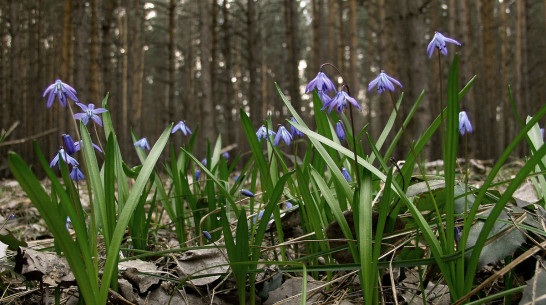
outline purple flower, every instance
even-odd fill
[[[103,113],[108,111],[107,109],[101,108],[94,109],[94,104],[91,103],[87,105],[87,106],[81,103],[77,103],[78,106],[82,109],[83,113],[78,113],[74,115],[74,119],[78,119],[82,121],[86,126],[89,121],[89,119],[91,119],[96,122],[99,126],[102,126],[102,122],[100,118],[97,114]]]
[[[382,70],[380,74],[373,80],[369,83],[368,90],[369,93],[373,87],[377,86],[378,93],[381,94],[383,91],[388,90],[394,92],[395,88],[394,84],[399,85],[397,86],[403,87],[401,83],[399,81],[388,75]]]
[[[274,140],[274,146],[278,146],[279,143],[281,139],[289,146],[292,139],[292,136],[285,127],[281,125],[278,130],[276,136]]]
[[[69,224],[71,224],[71,220],[69,216],[67,216],[65,225],[67,232],[69,229]]]
[[[255,195],[251,192],[249,190],[243,189],[241,191],[242,196],[243,195],[249,197],[255,197]]]
[[[285,201],[286,208],[289,209],[293,207],[293,204],[292,203],[287,201],[286,203]]]
[[[15,216],[13,213],[9,215],[11,216],[8,217],[8,220],[12,220],[16,217]]]
[[[195,180],[198,181],[201,173],[200,170],[196,170],[195,175]]]
[[[44,98],[48,93],[49,95],[47,101],[47,108],[51,108],[55,96],[57,96],[61,105],[65,108],[67,97],[71,99],[77,103],[79,101],[76,96],[77,92],[69,85],[62,82],[59,78],[55,82],[47,87],[43,94]]]
[[[202,231],[203,236],[208,240],[210,240],[208,241],[212,240],[212,237],[208,231]]]
[[[185,135],[190,134],[192,134],[191,130],[188,127],[185,123],[185,121],[179,121],[179,123],[174,126],[171,132],[171,134],[172,134],[179,130]]]
[[[427,49],[428,54],[430,59],[434,53],[434,49],[437,48],[443,55],[447,55],[448,53],[447,46],[446,48],[446,43],[452,43],[461,46],[461,42],[460,44],[457,40],[444,36],[442,33],[436,32],[433,38],[429,44],[427,48]]]
[[[83,146],[83,141],[81,140],[79,141],[78,141],[74,143],[76,151],[80,151],[80,150]],[[97,150],[102,153],[103,152],[99,146],[93,143],[92,142],[92,146]]]
[[[74,166],[70,174],[71,179],[76,182],[80,181],[85,179],[85,177],[81,171],[77,166]]]
[[[266,138],[266,136],[275,136],[276,134],[275,132],[267,128],[263,125],[257,130],[256,134],[259,142],[262,138]]]
[[[203,158],[205,159],[201,160],[201,163],[205,166],[207,166],[207,158]]]
[[[229,159],[230,157],[229,153],[227,151],[222,154],[222,155],[225,159]]]
[[[62,136],[65,150],[69,155],[73,155],[75,152],[79,150],[80,149],[77,149],[75,144],[73,140],[70,135],[66,134],[63,134]]]
[[[342,170],[342,174],[346,180],[348,182],[352,182],[352,179],[346,168],[342,167],[341,170]]]
[[[360,110],[362,110],[360,106],[356,100],[350,96],[344,91],[339,91],[329,104],[329,113],[331,113],[332,109],[336,108],[336,109],[340,114],[348,105],[347,101]]]
[[[308,93],[312,92],[315,88],[320,92],[329,92],[336,89],[332,81],[327,77],[325,73],[321,72],[319,72],[315,78],[309,82],[307,86],[306,87],[306,93]]]
[[[261,219],[263,216],[264,212],[263,210],[261,211],[256,215],[254,216],[253,223],[256,223],[256,221]]]
[[[338,137],[340,141],[344,141],[345,137],[345,132],[343,124],[341,121],[338,121],[336,125],[336,131],[337,137]]]
[[[144,149],[150,150],[150,147],[146,138],[143,138],[134,143],[134,146],[138,147],[142,147],[140,148]]]
[[[472,133],[473,131],[472,126],[470,122],[466,112],[465,111],[461,111],[459,114],[459,131],[461,135],[465,135],[465,133]]]
[[[236,183],[240,177],[240,174],[236,176],[234,180],[234,183]]]
[[[59,160],[59,156],[61,156],[62,160],[67,164],[74,166],[75,166],[79,165],[78,161],[69,155],[65,150],[61,148],[55,156],[50,163],[50,167],[52,167],[58,164]]]
[[[332,98],[327,94],[322,92],[322,91],[320,92],[319,93],[319,97],[323,103],[323,107],[320,109],[322,110],[326,109],[330,104],[332,102]],[[337,95],[337,92],[336,93]]]
[[[291,125],[290,129],[290,133],[292,136],[293,137],[297,135],[300,136],[304,136],[304,134],[293,125]],[[297,124],[297,122],[293,116],[290,120],[296,124]]]

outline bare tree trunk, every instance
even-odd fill
[[[218,42],[217,31],[217,20],[218,16],[217,9],[218,5],[217,0],[211,0],[211,20],[212,18],[211,27],[211,48],[210,71],[211,84],[210,87],[210,98],[213,104],[217,101],[217,96],[216,92],[217,84],[216,76],[217,62],[217,46]],[[217,116],[218,112],[213,105],[212,111],[210,119],[214,122],[215,130],[217,130],[217,126],[218,122]]]
[[[235,101],[233,87],[231,79],[232,77],[232,65],[231,44],[232,34],[230,30],[230,23],[228,7],[229,0],[223,0],[222,11],[223,25],[222,23],[223,41],[222,54],[225,65],[225,69],[224,73],[226,77],[224,84],[225,88],[224,97],[224,110],[225,120],[224,124],[229,120],[229,125],[234,125],[238,120],[238,115],[233,115],[231,110],[234,109],[239,110]],[[222,130],[226,130],[229,143],[237,143],[237,132],[232,128],[224,128],[227,126],[219,126]]]
[[[131,28],[133,32],[129,56],[131,56],[130,64],[131,72],[131,84],[132,102],[134,106],[130,113],[132,113],[131,120],[131,126],[139,133],[141,133],[142,123],[141,117],[142,117],[143,102],[142,98],[143,68],[144,59],[143,48],[144,44],[143,37],[143,21],[144,17],[142,12],[143,8],[140,0],[136,0],[134,3],[134,16],[133,25]]]
[[[331,63],[336,63],[335,52],[336,39],[335,38],[335,0],[328,0],[328,52],[328,56],[327,61]],[[315,70],[319,68],[317,67],[313,67]]]
[[[168,67],[167,98],[166,105],[165,109],[168,109],[168,121],[171,122],[175,121],[176,113],[175,100],[174,102],[175,96],[175,55],[175,15],[176,5],[175,0],[170,0],[169,7],[169,22],[168,35],[169,39],[168,44]]]
[[[104,19],[102,25],[102,43],[101,47],[102,57],[102,86],[103,94],[105,90],[106,91],[110,91],[114,90],[114,84],[112,79],[110,66],[111,64],[111,54],[110,56],[112,41],[111,32],[111,28],[113,20],[114,0],[106,0],[106,4],[104,14]]]
[[[121,78],[122,86],[122,97],[121,101],[122,105],[121,109],[122,123],[121,130],[122,128],[122,133],[123,141],[127,143],[129,136],[129,128],[128,119],[129,115],[128,102],[128,32],[128,23],[127,6],[124,4],[123,9],[124,14],[118,14],[118,21],[121,33],[122,49],[122,74]],[[119,4],[118,7],[122,8],[121,4],[123,0],[119,0]]]
[[[294,6],[294,1],[284,0],[285,18],[285,25],[287,49],[287,64],[289,84],[289,88],[288,88],[291,101],[295,109],[299,109],[301,106],[301,100],[299,92],[298,63],[298,58],[297,33],[298,29],[297,25],[296,10]]]
[[[216,133],[215,120],[213,114],[214,108],[211,96],[212,89],[211,78],[211,52],[210,48],[211,40],[211,30],[209,9],[206,1],[199,1],[200,23],[200,46],[201,80],[201,93],[202,113],[201,124],[204,138],[210,141],[214,141],[215,131]]]
[[[312,44],[312,59],[311,61],[312,65],[310,71],[310,77],[317,70],[321,63],[319,62],[320,58],[321,43],[319,29],[320,31],[320,21],[321,17],[319,13],[319,0],[311,0],[312,4],[312,31],[313,35]]]
[[[349,84],[351,91],[351,95],[356,98],[358,97],[358,73],[357,42],[357,31],[356,0],[349,0],[349,65],[348,74]]]
[[[247,18],[246,22],[247,42],[247,48],[248,52],[247,57],[247,64],[249,72],[249,84],[247,96],[248,104],[250,106],[251,118],[256,127],[261,125],[262,120],[264,119],[262,111],[262,103],[259,99],[257,79],[258,77],[257,72],[258,68],[257,65],[258,63],[256,58],[257,54],[257,44],[255,6],[254,0],[247,0]]]
[[[512,136],[512,132],[515,128],[511,123],[513,122],[510,108],[507,88],[508,84],[509,73],[508,69],[509,65],[508,44],[508,16],[506,12],[507,5],[505,1],[500,3],[499,11],[501,22],[500,30],[501,40],[501,70],[502,80],[501,87],[499,91],[502,92],[501,96],[502,106],[500,108],[499,132],[503,134],[499,134],[499,145],[501,149],[505,148],[509,142]]]
[[[345,70],[345,38],[343,14],[343,0],[338,0],[338,21],[339,25],[338,32],[338,42],[339,40],[338,49],[338,59],[337,66],[343,73]]]
[[[99,50],[99,30],[98,28],[99,20],[97,4],[97,0],[91,0],[90,4],[91,8],[90,40],[89,49],[89,99],[91,103],[98,104],[100,103],[101,88],[102,80],[100,75]]]

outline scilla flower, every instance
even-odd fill
[[[276,136],[274,140],[274,146],[278,146],[279,143],[281,139],[289,146],[292,139],[292,136],[285,127],[281,125],[278,130]]]
[[[266,138],[268,136],[275,136],[276,134],[275,132],[267,128],[263,125],[257,130],[256,134],[259,142],[262,138]]]
[[[69,216],[67,216],[65,225],[67,232],[69,229],[69,224],[71,224],[71,220]]]
[[[461,111],[459,114],[459,131],[461,135],[465,135],[465,133],[472,133],[473,131],[472,126],[470,122],[466,112],[465,111]]]
[[[80,149],[77,149],[75,144],[73,140],[70,135],[66,134],[63,134],[62,136],[65,150],[69,155],[73,155],[75,152],[79,150]]]
[[[291,125],[290,130],[290,132],[292,136],[293,137],[297,135],[300,136],[304,136],[304,133],[299,130],[293,125]],[[297,122],[293,116],[291,119],[292,123],[293,121],[296,125],[297,123]]]
[[[207,231],[202,231],[203,236],[208,240],[212,240],[212,238],[211,234]]]
[[[307,86],[306,87],[306,93],[308,93],[312,92],[315,88],[320,92],[329,92],[336,89],[332,81],[327,77],[325,73],[321,72],[319,72],[315,78],[309,82]]]
[[[102,122],[100,118],[97,114],[103,113],[109,111],[103,108],[99,108],[95,109],[93,104],[91,103],[87,105],[87,106],[81,103],[77,103],[78,106],[82,109],[83,113],[80,113],[74,114],[74,119],[78,119],[82,121],[86,126],[90,119],[91,119],[97,123],[98,125],[102,127]]]
[[[200,170],[196,170],[195,175],[195,180],[198,181],[201,173]]]
[[[443,55],[447,55],[448,53],[447,46],[446,48],[446,43],[452,43],[461,46],[461,42],[460,44],[457,40],[444,36],[442,33],[436,32],[433,38],[429,44],[427,48],[427,49],[428,54],[430,59],[434,53],[434,49],[437,48]]]
[[[75,166],[79,165],[78,161],[69,155],[65,150],[61,148],[55,156],[50,163],[50,167],[52,167],[58,164],[59,160],[59,155],[63,161],[67,164],[74,166]]]
[[[83,146],[83,140],[79,140],[81,141],[78,141],[74,143],[76,151],[80,151],[80,150]],[[93,143],[91,143],[94,148],[98,151],[102,153],[103,152],[99,146]]]
[[[335,107],[338,113],[341,113],[348,105],[347,101],[360,110],[362,110],[356,99],[355,99],[347,94],[347,92],[343,91],[339,91],[336,95],[331,101],[328,106],[329,108],[329,114]],[[324,106],[323,109],[325,108]]]
[[[80,102],[76,96],[77,92],[69,85],[63,82],[58,78],[55,83],[49,85],[43,93],[43,98],[49,93],[46,106],[50,108],[56,95],[60,103],[64,108],[66,104],[67,97],[71,99],[76,102]]]
[[[179,121],[179,123],[174,126],[171,132],[171,134],[172,134],[179,130],[185,135],[190,134],[192,134],[191,130],[189,129],[185,123],[185,121]]]
[[[368,90],[369,93],[373,87],[377,86],[377,90],[380,95],[383,91],[388,90],[394,92],[395,88],[394,84],[399,85],[397,86],[403,87],[401,83],[399,81],[388,75],[382,70],[378,76],[373,80],[369,83]]]
[[[352,182],[352,179],[346,168],[342,167],[341,170],[342,170],[342,174],[346,180],[348,182]]]
[[[340,141],[344,141],[345,137],[345,132],[344,127],[341,121],[338,121],[336,125],[336,131],[337,137],[338,137]]]
[[[134,143],[134,146],[138,147],[142,147],[140,148],[144,149],[150,150],[150,147],[146,138],[143,138]]]
[[[255,195],[251,192],[249,190],[243,189],[241,190],[241,194],[247,197],[255,197]]]
[[[77,166],[74,166],[72,169],[71,173],[70,171],[70,176],[73,181],[77,182],[85,179],[85,177],[81,171]]]

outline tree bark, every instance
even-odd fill
[[[298,30],[296,13],[296,9],[294,6],[294,1],[288,0],[284,0],[285,17],[285,21],[287,60],[288,77],[289,81],[288,90],[291,102],[293,104],[294,108],[299,110],[301,106],[301,100],[299,90],[298,65],[298,55],[297,34]]]
[[[213,115],[214,108],[211,96],[212,87],[211,80],[211,52],[210,48],[211,40],[211,30],[209,9],[206,1],[199,1],[200,29],[200,43],[199,47],[200,51],[201,75],[201,92],[202,114],[201,123],[203,135],[206,140],[214,141],[216,126],[215,119]]]

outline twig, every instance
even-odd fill
[[[14,145],[17,144],[21,144],[37,138],[42,137],[55,132],[59,129],[56,128],[53,128],[48,130],[31,136],[21,139],[9,141],[6,141],[0,144],[0,148],[2,146]],[[6,138],[9,133],[9,131],[6,135]]]

